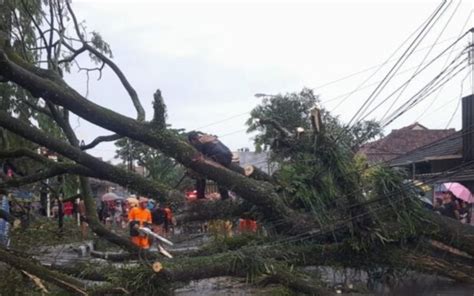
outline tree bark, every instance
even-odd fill
[[[5,182],[0,183],[0,188],[7,188],[18,187],[45,180],[59,175],[68,174],[72,174],[84,176],[95,177],[101,177],[93,171],[85,167],[79,165],[63,163],[64,164],[57,164],[50,168],[46,169],[41,172],[23,177],[10,179]]]
[[[126,187],[132,188],[146,195],[150,194],[156,196],[166,196],[169,188],[161,184],[144,178],[134,173],[129,172],[102,161],[73,146],[54,138],[39,130],[26,124],[19,120],[13,118],[3,111],[0,111],[0,125],[17,134],[29,140],[46,147],[76,162],[89,169],[94,171],[94,176],[98,176]]]
[[[51,270],[33,262],[31,259],[19,257],[3,248],[4,247],[0,247],[0,261],[2,261],[21,271],[22,270],[26,271],[31,274],[45,281],[52,283],[61,288],[69,292],[74,295],[88,295],[84,284],[77,280],[73,278],[57,272]]]
[[[421,231],[430,238],[441,241],[447,245],[452,246],[473,256],[474,256],[474,227],[461,223],[457,220],[446,217],[427,210],[423,212],[427,218],[426,223]]]

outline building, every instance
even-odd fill
[[[463,98],[462,107],[462,113],[463,121],[462,130],[427,145],[420,147],[405,154],[390,160],[390,166],[401,168],[408,172],[411,178],[429,183],[456,182],[462,183],[474,193],[474,106],[474,94]]]
[[[452,135],[455,133],[455,129],[429,129],[417,122],[400,129],[393,129],[390,134],[378,140],[362,145],[357,154],[365,155],[369,164],[386,163],[394,159],[406,154],[411,151]]]

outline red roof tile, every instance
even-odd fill
[[[455,133],[455,129],[447,129],[437,130],[429,129],[416,122],[415,123],[400,129],[395,129],[385,137],[376,141],[365,144],[359,149],[358,153],[366,156],[369,163],[375,163],[388,161],[413,150],[431,143],[446,137]]]

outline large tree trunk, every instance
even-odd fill
[[[74,295],[88,295],[85,287],[83,283],[73,278],[63,274],[51,270],[33,262],[31,259],[25,258],[20,257],[7,250],[0,246],[0,261],[2,261],[21,271],[23,270],[41,279],[54,284],[59,287],[65,290]]]
[[[424,213],[426,218],[426,222],[422,230],[428,237],[438,240],[448,245],[452,246],[473,256],[474,256],[474,227],[461,223],[457,220],[434,213],[427,210]]]

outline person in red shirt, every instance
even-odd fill
[[[169,207],[165,207],[163,208],[164,216],[164,229],[166,234],[169,235],[170,231],[170,226],[174,225],[173,224],[173,215],[171,210]]]
[[[140,233],[138,230],[139,227],[146,227],[151,225],[152,221],[151,212],[147,207],[148,199],[140,196],[139,202],[139,206],[133,208],[129,210],[128,218],[130,226],[130,234],[132,243],[133,243],[139,247],[147,250],[150,246],[150,242],[147,236]]]
[[[72,219],[74,206],[72,202],[70,201],[68,201],[63,204],[63,210],[65,219],[68,219],[66,220]]]

